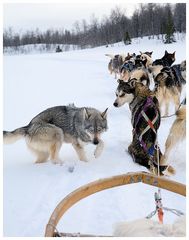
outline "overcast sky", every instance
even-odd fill
[[[112,8],[114,8],[117,6],[126,11],[127,16],[131,16],[137,4],[133,4],[124,0],[89,0],[64,0],[60,3],[15,3],[8,3],[4,4],[3,9],[3,16],[4,28],[11,26],[17,31],[22,30],[27,30],[39,28],[41,30],[45,30],[49,28],[62,28],[71,30],[73,28],[73,24],[78,20],[86,19],[88,23],[91,19],[92,13],[101,20],[105,14],[107,17],[110,13]]]

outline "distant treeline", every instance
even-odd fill
[[[16,33],[10,28],[5,30],[3,36],[3,41],[4,47],[11,46],[17,47],[21,45],[45,43],[46,44],[72,44],[80,46],[81,48],[90,47],[94,47],[102,45],[106,45],[121,41],[123,41],[126,34],[131,38],[147,36],[154,36],[156,35],[160,37],[171,31],[174,32],[186,32],[186,3],[166,4],[161,4],[150,3],[146,4],[140,4],[135,10],[132,17],[127,17],[124,11],[117,7],[111,10],[110,15],[103,17],[100,22],[93,14],[89,23],[84,19],[80,22],[76,21],[72,30],[63,30],[65,29],[58,30],[50,29],[44,32],[37,29],[34,31],[27,31],[24,33]]]

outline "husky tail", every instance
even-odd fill
[[[9,144],[13,143],[22,138],[26,135],[28,126],[24,127],[23,127],[13,130],[15,131],[3,131],[3,140],[4,144]]]

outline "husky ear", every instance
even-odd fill
[[[147,81],[148,80],[144,79],[141,81],[143,85],[147,86]]]
[[[166,49],[165,51],[165,55],[168,55],[168,53]]]
[[[144,54],[140,51],[139,51],[141,55]]]
[[[101,113],[102,118],[105,119],[106,119],[107,115],[107,111],[108,109],[107,107],[105,111]]]
[[[138,79],[134,78],[129,81],[129,85],[134,88],[135,88],[135,87],[137,80]]]
[[[83,115],[85,119],[89,119],[91,115],[89,113],[85,107],[83,110]]]
[[[150,57],[152,55],[153,51],[148,53],[150,53]]]
[[[119,83],[123,82],[123,80],[119,79],[116,81]]]

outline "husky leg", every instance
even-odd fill
[[[49,153],[47,152],[42,152],[35,150],[32,151],[37,155],[37,159],[36,159],[35,163],[43,163],[47,161],[49,156]]]
[[[37,151],[39,152],[35,151],[38,156],[37,161],[36,159],[35,163],[43,163],[47,161],[49,156],[49,153],[47,152],[41,152]]]
[[[74,149],[75,149],[76,152],[80,160],[83,161],[87,162],[88,161],[84,150],[84,147],[78,143],[74,144],[72,144]]]
[[[175,112],[178,110],[180,102],[180,94],[178,93],[177,95],[173,97],[174,102],[175,106]]]
[[[165,112],[164,116],[168,116],[169,110],[169,103],[167,99],[165,101]]]
[[[47,161],[49,156],[49,153],[44,151],[40,151],[32,147],[33,146],[28,143],[27,145],[30,150],[37,156],[37,158],[35,162],[36,163],[43,163]]]
[[[63,163],[61,159],[59,157],[59,152],[62,145],[62,142],[58,142],[54,143],[52,146],[51,144],[50,151],[50,157],[53,164],[61,164]]]
[[[61,159],[59,157],[59,152],[61,148],[63,141],[63,135],[62,130],[56,127],[55,126],[53,140],[51,145],[50,148],[50,156],[52,163],[57,164],[61,164],[63,163]]]
[[[28,130],[28,136],[26,137],[26,141],[28,146],[38,157],[36,161],[36,163],[41,163],[47,161],[47,160],[50,154],[51,161],[56,164],[57,163],[61,163],[61,161],[59,158],[58,154],[60,150],[61,146],[63,142],[63,133],[61,129],[51,124],[41,123],[40,124],[36,123],[35,122]]]
[[[99,140],[99,142],[94,152],[95,159],[96,158],[98,158],[101,154],[104,148],[104,142],[101,140]]]
[[[180,125],[178,120],[175,120],[175,121],[172,126],[171,128],[165,144],[165,152],[162,158],[161,157],[161,162],[160,162],[162,165],[166,163],[168,159],[170,153],[173,148],[182,138],[181,135],[183,135],[178,133],[180,133],[179,130],[183,131],[180,129],[182,129],[182,125],[181,124]]]

